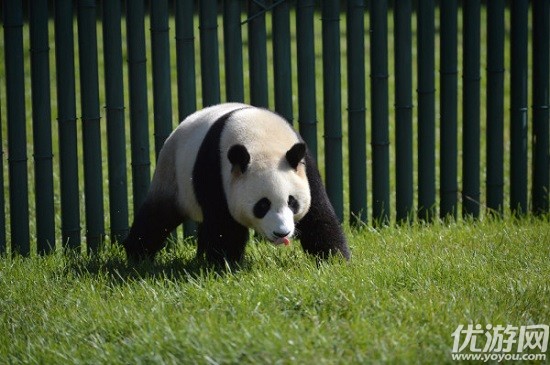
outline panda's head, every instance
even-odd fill
[[[287,244],[295,232],[295,222],[299,221],[309,210],[311,201],[310,190],[306,174],[304,159],[306,148],[304,143],[298,142],[282,153],[272,152],[250,152],[244,145],[236,144],[230,147],[227,154],[227,158],[231,164],[231,171],[227,194],[228,207],[233,218],[242,225],[252,228],[270,241],[277,244],[283,243]]]

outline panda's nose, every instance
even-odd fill
[[[290,233],[290,231],[286,232],[278,232],[274,231],[273,233],[276,237],[281,238],[287,237]]]

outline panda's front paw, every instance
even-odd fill
[[[123,246],[125,249],[127,260],[131,263],[136,263],[144,261],[151,261],[154,259],[155,253],[151,252],[144,247],[140,242],[132,242],[127,240],[123,242]]]
[[[244,250],[239,252],[231,251],[233,252],[228,252],[224,250],[218,250],[213,249],[205,251],[204,256],[207,262],[212,265],[223,268],[224,267],[238,265],[243,261],[244,257]]]

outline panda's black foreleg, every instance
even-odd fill
[[[231,264],[240,262],[244,258],[245,247],[248,240],[248,229],[235,221],[229,216],[224,218],[218,217],[209,217],[205,216],[203,223],[200,224],[198,230],[198,244],[197,255],[205,257],[208,262],[215,264],[222,265],[226,262]]]
[[[178,225],[182,223],[183,218],[176,208],[173,200],[169,199],[156,199],[148,198],[140,208],[135,216],[133,224],[127,237],[123,243],[127,256],[129,260],[151,259],[160,250],[164,247],[166,238]]]
[[[315,163],[308,150],[305,157],[306,163],[306,171],[311,193],[311,204],[310,209],[306,215],[298,222],[296,226],[301,243],[305,252],[322,258],[326,258],[334,254],[339,254],[348,260],[350,257],[350,251],[340,223],[329,200],[328,196],[323,185],[322,180]]]

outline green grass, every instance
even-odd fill
[[[69,257],[59,254],[46,257],[2,258],[0,265],[0,358],[9,363],[152,363],[247,364],[270,363],[290,364],[415,363],[451,363],[452,333],[459,324],[500,324],[507,325],[550,324],[550,225],[546,219],[527,219],[518,221],[508,220],[392,227],[379,230],[365,229],[347,233],[354,257],[349,264],[338,260],[319,265],[311,258],[303,254],[297,243],[288,248],[276,248],[263,243],[250,243],[243,267],[225,273],[215,272],[193,259],[195,247],[184,244],[161,254],[156,261],[133,268],[127,265],[118,247],[107,247],[99,257]]]

